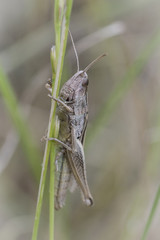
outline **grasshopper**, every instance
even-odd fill
[[[58,107],[57,109],[57,113],[60,123],[59,135],[59,139],[51,138],[47,140],[52,140],[60,143],[59,150],[56,157],[56,165],[57,169],[56,173],[55,198],[55,209],[59,209],[63,207],[65,203],[66,194],[68,189],[72,192],[76,188],[77,184],[81,190],[83,202],[88,206],[93,205],[93,198],[90,192],[87,181],[85,159],[84,151],[83,147],[85,134],[88,120],[88,86],[89,82],[87,72],[92,65],[98,60],[106,54],[101,55],[93,61],[83,70],[79,70],[79,62],[78,57],[75,46],[73,40],[72,35],[70,34],[77,61],[77,72],[62,86],[58,100],[50,95],[49,95],[53,100],[57,102]],[[49,80],[45,87],[52,93],[52,84]]]

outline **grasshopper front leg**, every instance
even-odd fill
[[[68,112],[73,113],[73,109],[70,107],[65,103],[61,100],[56,98],[49,94],[48,95],[49,97],[55,101],[63,106]]]
[[[52,83],[51,79],[49,79],[46,84],[45,86],[46,88],[50,93],[51,94],[48,94],[49,97],[55,101],[63,106],[68,112],[73,113],[73,109],[66,104],[66,103],[61,100],[56,98],[51,95],[52,93]]]

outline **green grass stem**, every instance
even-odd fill
[[[72,6],[72,0],[65,1],[55,0],[55,13],[57,14],[55,18],[55,32],[56,36],[55,37],[56,44],[55,48],[56,54],[56,66],[54,66],[55,59],[51,59],[52,69],[56,69],[56,73],[55,80],[53,83],[53,89],[52,94],[54,97],[58,97],[59,92],[62,73],[65,53],[68,35],[69,23]],[[54,240],[54,167],[55,157],[56,151],[53,142],[47,141],[46,143],[44,155],[43,162],[41,177],[38,196],[34,225],[33,230],[32,240],[37,240],[38,228],[39,224],[42,205],[44,189],[46,177],[48,163],[49,159],[50,154],[50,163],[51,167],[50,174],[50,198],[49,209],[50,207],[49,214],[50,214],[49,221],[49,228],[50,240]],[[58,134],[58,123],[56,120],[56,102],[51,100],[51,108],[49,120],[48,131],[47,137],[49,138],[53,137],[57,138]],[[60,16],[57,16],[59,12]],[[53,76],[55,74],[53,70]]]

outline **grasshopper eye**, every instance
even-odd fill
[[[88,86],[89,82],[89,81],[88,77],[85,77],[84,79],[83,77],[82,86]]]

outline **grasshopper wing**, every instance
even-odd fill
[[[74,192],[74,191],[77,187],[77,183],[73,174],[72,172],[71,175],[69,185],[69,190],[71,193]]]
[[[56,159],[56,174],[55,191],[55,209],[58,210],[64,206],[65,205],[65,201],[67,190],[69,187],[71,176],[71,170],[68,164],[66,157],[66,150],[62,148],[61,151],[58,152]]]

